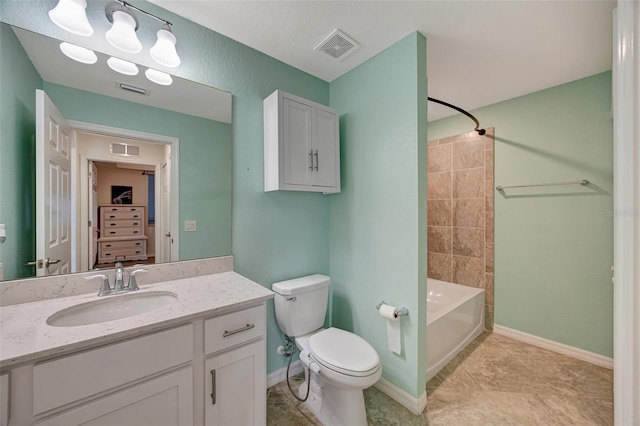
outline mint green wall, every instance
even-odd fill
[[[330,217],[330,263],[333,292],[332,325],[356,332],[372,344],[380,355],[383,365],[383,377],[415,397],[419,397],[425,392],[426,374],[426,147],[426,40],[420,33],[414,33],[331,83],[331,106],[340,112],[342,193],[331,196]],[[399,307],[406,306],[411,314],[401,319],[403,350],[400,357],[387,348],[386,322],[374,308],[382,300]]]
[[[197,220],[197,232],[184,232],[184,227],[180,226],[180,260],[219,256],[231,254],[231,228],[232,146],[231,125],[215,121],[152,107],[45,82],[43,88],[67,119],[175,137],[179,138],[179,188],[180,204],[179,211],[180,225],[186,220]]]
[[[613,312],[611,274],[610,268],[613,263],[613,219],[607,214],[612,210],[613,136],[611,112],[611,73],[607,72],[472,111],[484,127],[495,127],[495,185],[515,185],[588,179],[591,183],[587,188],[576,186],[505,191],[509,198],[495,192],[495,323],[501,325],[606,356],[612,357],[612,318]],[[457,116],[429,123],[429,140],[469,131],[474,126],[467,118]]]
[[[0,129],[0,223],[6,225],[7,238],[5,243],[0,243],[0,261],[4,266],[4,277],[8,280],[34,275],[33,267],[25,266],[27,262],[35,260],[35,172],[32,166],[35,162],[35,90],[42,87],[42,80],[21,47],[13,32],[6,26],[0,24],[0,114],[2,118]]]

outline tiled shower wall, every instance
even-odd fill
[[[494,129],[490,128],[484,136],[480,136],[475,131],[428,142],[428,277],[444,281],[485,289],[485,328],[493,330],[494,293]]]

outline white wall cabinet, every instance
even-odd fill
[[[325,106],[276,89],[263,103],[264,113],[264,157],[265,191],[286,190],[332,193],[340,192],[339,120],[337,111]]]

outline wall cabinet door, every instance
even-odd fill
[[[284,98],[283,101],[283,126],[282,133],[284,148],[283,154],[284,158],[284,183],[292,185],[311,185],[313,181],[312,152],[313,148],[312,143],[312,107],[296,101]]]
[[[255,342],[207,359],[205,363],[205,426],[233,426],[262,425],[266,424],[266,360],[265,341],[262,339]]]
[[[37,426],[70,426],[79,425],[102,426],[125,425],[148,426],[173,426],[192,425],[194,409],[193,404],[193,387],[192,366],[179,370],[98,399],[85,405],[64,412],[36,423]]]
[[[314,162],[313,185],[322,187],[335,188],[338,186],[339,165],[336,160],[339,156],[338,130],[337,116],[335,112],[319,108],[315,108],[313,112],[313,136],[314,146],[312,147],[313,151]]]

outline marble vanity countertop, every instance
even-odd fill
[[[222,314],[260,303],[272,298],[275,293],[235,272],[224,272],[147,285],[141,285],[138,291],[103,297],[99,297],[94,293],[45,300],[8,306],[0,308],[0,369],[43,360],[76,351],[108,343],[125,338],[187,322],[196,318]],[[58,311],[80,304],[137,294],[158,291],[165,291],[177,294],[177,302],[148,312],[129,317],[96,324],[68,327],[55,327],[47,324],[47,318]]]

